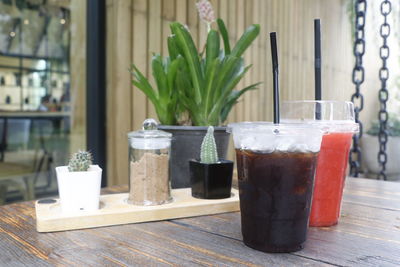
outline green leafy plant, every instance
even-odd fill
[[[133,63],[131,71],[134,78],[132,83],[144,93],[152,103],[154,106],[158,117],[161,123],[167,125],[176,125],[182,111],[179,108],[178,97],[178,93],[175,88],[176,73],[179,65],[182,64],[183,59],[181,57],[177,58],[177,57],[172,60],[168,57],[163,58],[158,54],[154,54],[152,58],[152,72],[157,86],[157,90],[155,90],[148,80]]]
[[[154,55],[152,59],[152,72],[156,85],[154,89],[148,80],[138,69],[135,65],[132,66],[133,84],[143,92],[153,104],[161,124],[170,125],[180,124],[182,114],[189,114],[189,124],[198,126],[219,125],[225,122],[232,108],[237,102],[239,97],[247,91],[254,89],[261,83],[256,83],[236,91],[235,87],[252,66],[245,65],[242,55],[260,33],[260,25],[250,25],[231,50],[228,32],[222,19],[217,19],[218,31],[210,28],[213,19],[208,6],[205,10],[209,13],[204,17],[208,17],[207,26],[209,30],[204,51],[200,52],[196,47],[188,29],[179,22],[174,22],[170,24],[172,35],[167,38],[169,56],[163,58],[159,55]],[[223,49],[220,45],[221,38],[223,43]]]
[[[214,136],[214,127],[209,125],[206,135],[205,135],[201,145],[200,161],[203,163],[209,163],[207,164],[213,163],[217,163],[218,161],[218,157],[216,144]]]
[[[390,116],[389,115],[389,119],[387,123],[387,131],[389,136],[395,137],[399,137],[400,135],[400,120],[394,115]],[[375,136],[379,136],[379,132],[380,126],[378,121],[373,121],[370,128],[367,132],[367,134]]]
[[[189,112],[193,125],[220,125],[226,120],[232,108],[242,94],[249,90],[256,88],[259,83],[253,84],[242,89],[238,90],[234,89],[239,82],[244,76],[251,66],[245,66],[242,55],[258,35],[260,30],[259,25],[252,25],[247,29],[231,51],[229,39],[224,22],[220,19],[217,20],[219,31],[214,30],[210,30],[206,42],[205,53],[199,54],[189,32],[182,24],[175,22],[170,25],[172,33],[171,42],[169,53],[181,55],[185,60],[178,70],[177,81],[177,89],[179,93],[179,98],[185,108]],[[220,49],[220,33],[224,44],[224,49]]]
[[[73,172],[88,171],[89,168],[92,163],[92,156],[90,152],[84,151],[77,151],[79,152],[73,154],[69,160],[68,169],[71,172]]]

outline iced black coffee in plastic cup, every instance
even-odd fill
[[[232,132],[236,151],[241,215],[241,221],[243,240],[246,245],[257,250],[268,252],[289,252],[301,250],[306,239],[316,165],[322,137],[322,133],[319,129],[304,125],[276,125],[269,123],[252,123],[247,122],[227,125]]]

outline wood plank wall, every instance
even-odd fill
[[[254,64],[251,70],[239,85],[242,87],[258,81],[264,82],[260,89],[246,94],[230,115],[229,121],[258,120],[272,120],[272,82],[270,52],[268,33],[275,30],[278,34],[280,64],[281,100],[311,99],[314,97],[313,62],[313,18],[321,18],[323,33],[323,99],[349,100],[353,89],[350,78],[353,61],[349,18],[346,11],[347,0],[212,0],[216,14],[226,22],[232,43],[238,39],[248,25],[258,22],[261,26],[261,34],[244,56],[247,64]],[[131,78],[128,69],[133,61],[148,77],[151,73],[149,62],[153,52],[160,52],[166,55],[166,38],[170,33],[168,23],[176,20],[188,25],[197,45],[203,47],[206,35],[206,27],[198,18],[194,0],[107,0],[107,129],[108,185],[128,183],[128,165],[127,132],[140,128],[144,118],[156,117],[153,106],[140,91],[131,85]]]
[[[71,121],[70,144],[69,151],[73,152],[86,148],[86,66],[86,1],[76,0],[71,0],[70,5],[71,23],[70,28],[73,39],[71,42],[71,51],[73,51],[70,56],[71,86]]]

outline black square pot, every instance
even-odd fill
[[[226,160],[222,160],[218,163],[209,164],[200,162],[196,160],[190,160],[189,163],[190,176],[191,182],[192,196],[196,198],[207,199],[214,199],[229,198],[231,195],[232,178],[233,170],[233,161]]]

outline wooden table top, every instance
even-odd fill
[[[353,178],[349,178],[346,183],[341,220],[337,226],[326,228],[310,228],[305,248],[299,252],[284,254],[268,254],[248,248],[242,242],[239,212],[174,220],[53,233],[37,233],[35,229],[34,201],[8,205],[0,207],[0,265],[15,266],[51,266],[55,265],[80,266],[163,266],[177,265],[184,266],[338,266],[400,266],[400,183]],[[106,192],[125,190],[125,187],[117,187]]]

